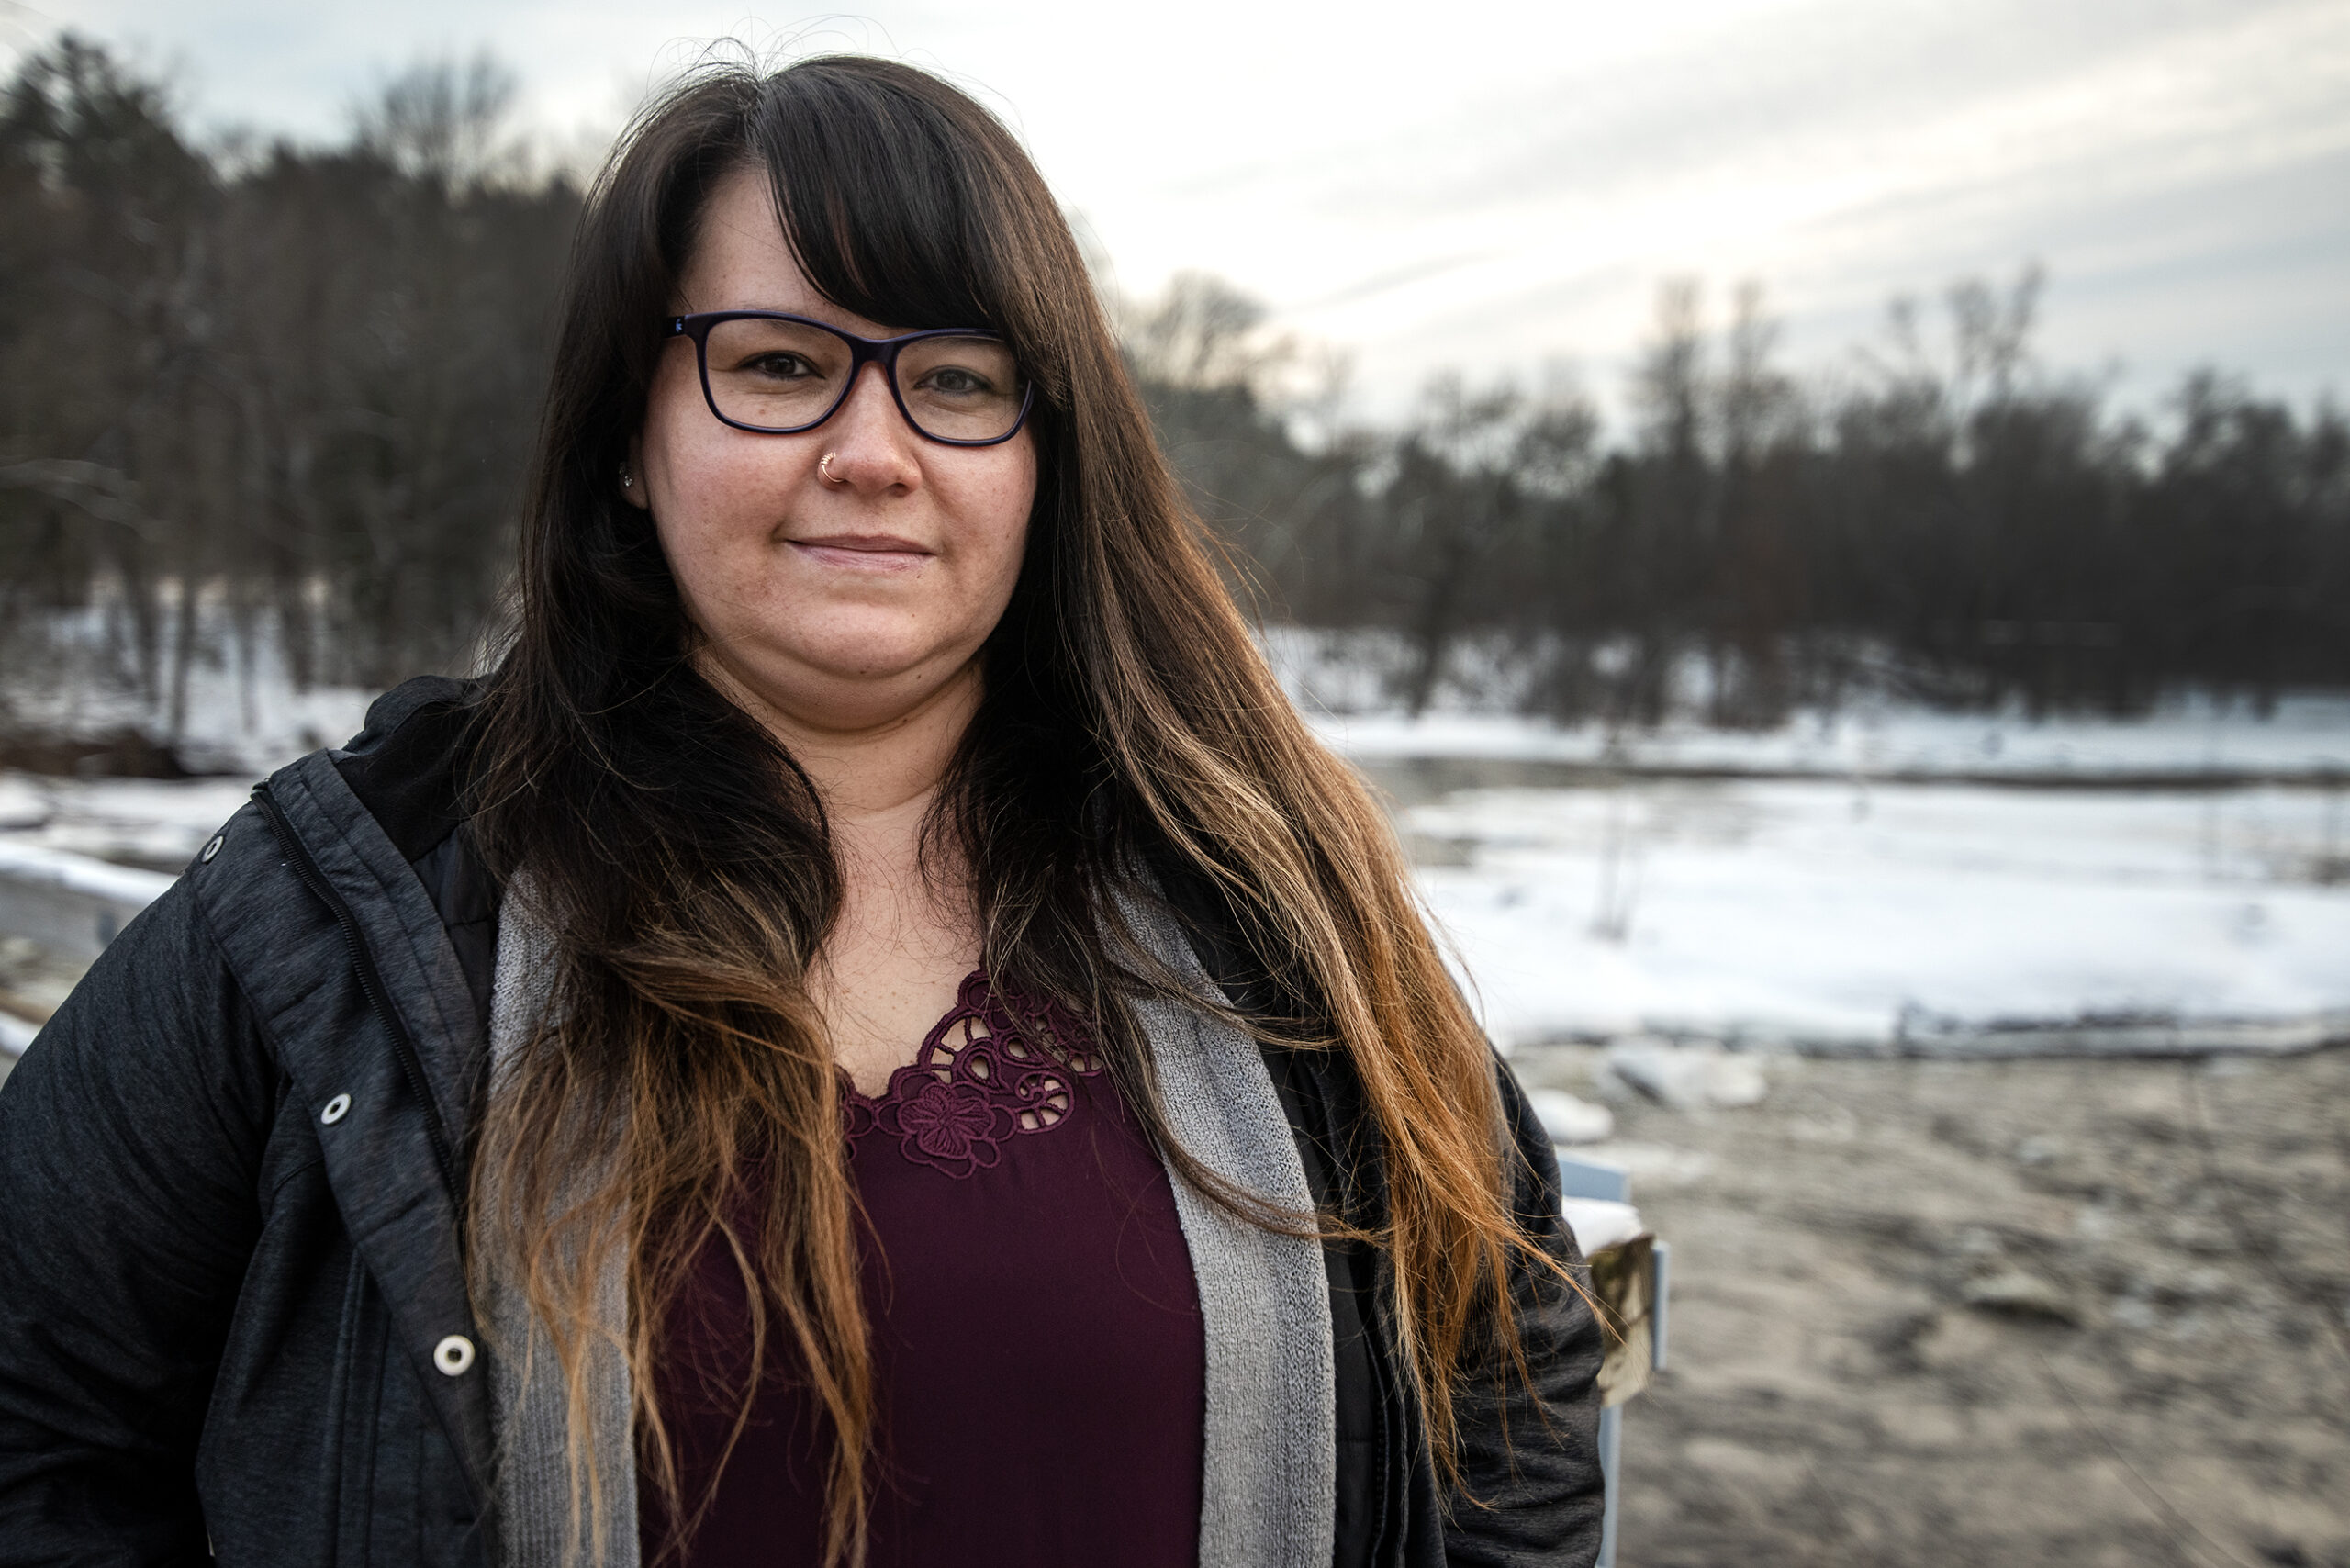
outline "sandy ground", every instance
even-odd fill
[[[1641,1214],[1673,1247],[1670,1371],[1627,1412],[1623,1568],[1782,1564],[2350,1565],[2350,1050],[2292,1058],[2188,1062],[1769,1060],[1771,1096],[1750,1109],[1684,1112],[1619,1099],[1614,1154],[1631,1166]],[[1591,1094],[1595,1052],[1559,1046],[1520,1055],[1528,1081]],[[1969,1294],[2007,1298],[2008,1308],[1966,1304]]]

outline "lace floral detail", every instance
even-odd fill
[[[1065,1008],[1001,996],[981,970],[962,980],[955,1007],[929,1032],[914,1061],[894,1071],[883,1094],[870,1098],[844,1084],[843,1098],[847,1135],[853,1139],[875,1131],[894,1137],[905,1158],[959,1180],[1000,1164],[1004,1145],[1016,1135],[1046,1131],[1064,1123],[1076,1106],[1075,1081],[1101,1074],[1105,1065],[1086,1029]]]

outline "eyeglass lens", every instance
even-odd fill
[[[812,425],[830,414],[844,396],[854,362],[849,343],[817,326],[765,318],[743,318],[716,322],[708,334],[705,354],[709,392],[716,409],[729,420],[770,431],[790,431]],[[942,336],[917,339],[901,345],[895,363],[895,386],[907,416],[922,433],[951,442],[988,442],[1003,437],[1018,423],[1025,396],[1024,380],[1003,342],[981,337]]]

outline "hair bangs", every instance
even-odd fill
[[[1002,247],[990,240],[984,193],[993,183],[956,106],[906,90],[905,80],[874,81],[858,60],[812,61],[771,80],[755,116],[749,141],[767,172],[787,240],[809,281],[829,300],[886,327],[913,330],[976,326],[1021,337],[1008,305],[1012,290]]]

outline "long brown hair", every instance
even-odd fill
[[[1213,889],[1261,970],[1289,998],[1292,1044],[1338,1052],[1359,1080],[1384,1163],[1386,1206],[1367,1233],[1393,1260],[1393,1314],[1438,1466],[1454,1469],[1454,1390],[1508,1325],[1505,1265],[1531,1244],[1507,1202],[1491,1057],[1430,941],[1391,828],[1353,773],[1313,739],[1277,687],[1166,466],[1064,218],[1014,138],[971,98],[922,71],[876,59],[829,56],[771,73],[718,65],[684,80],[635,122],[592,188],[563,295],[556,362],[524,521],[515,638],[486,696],[470,801],[476,841],[501,877],[524,871],[562,933],[551,1016],[493,1092],[474,1165],[473,1259],[521,1280],[583,1410],[600,1271],[621,1260],[641,1458],[676,1516],[688,1518],[653,1363],[692,1260],[717,1239],[736,1261],[751,1316],[741,1408],[778,1356],[804,1377],[830,1428],[827,1561],[860,1559],[873,1425],[871,1373],[833,1053],[802,982],[842,902],[822,799],[782,745],[695,673],[691,628],[646,516],[622,501],[614,476],[643,412],[660,339],[709,192],[737,168],[763,168],[804,274],[829,300],[892,327],[984,326],[1005,335],[1035,382],[1039,479],[1024,564],[1011,605],[985,649],[985,695],[927,828],[927,844],[950,846],[977,899],[985,967],[1020,994],[1056,1000],[1095,1020],[1117,1082],[1164,1144],[1151,1072],[1125,1002],[1168,981],[1118,940],[1114,900],[1152,863]],[[1339,1218],[1260,1214],[1262,1223],[1343,1231]],[[1248,1204],[1172,1149],[1178,1166],[1230,1204]]]

